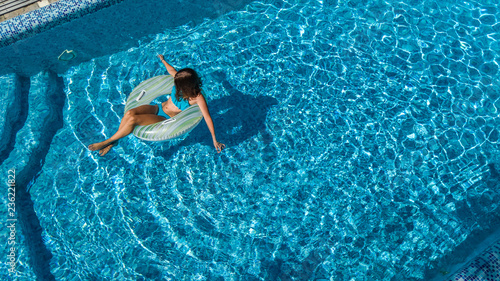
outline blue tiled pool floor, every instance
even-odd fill
[[[251,2],[246,7],[197,24],[188,24],[166,29],[134,47],[86,61],[60,74],[66,100],[63,111],[63,127],[54,135],[39,172],[29,188],[42,229],[42,240],[52,255],[50,271],[56,280],[356,280],[426,280],[427,269],[437,265],[443,279],[454,278],[446,264],[456,262],[453,253],[472,233],[490,228],[498,221],[499,186],[500,97],[498,75],[500,59],[498,42],[492,36],[498,29],[498,4],[484,2],[427,1],[386,2],[288,1],[268,0]],[[208,131],[203,123],[183,140],[166,144],[145,143],[133,137],[126,137],[104,158],[87,150],[88,144],[105,139],[117,130],[128,92],[145,79],[166,73],[155,55],[163,54],[174,67],[193,67],[201,74],[219,139],[229,147],[221,154],[215,154]],[[28,124],[41,125],[40,111],[28,113]],[[20,163],[11,158],[2,163],[2,171]],[[38,134],[21,139],[32,146]],[[40,73],[32,81],[47,77]],[[494,269],[493,254],[488,256]]]

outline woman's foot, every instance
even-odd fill
[[[101,142],[92,144],[88,146],[89,150],[94,151],[99,150],[99,155],[102,156],[103,156],[108,153],[111,148],[115,145],[116,141],[114,142],[112,142],[108,140]]]
[[[100,150],[103,149],[111,144],[113,144],[117,141],[112,141],[108,139],[107,140],[99,142],[94,143],[90,145],[89,144],[89,149],[92,151]]]
[[[114,145],[115,147],[115,143],[113,143],[115,142],[111,143],[105,147],[99,150],[99,155],[102,156],[106,155],[109,152]]]
[[[106,147],[110,144],[113,143],[107,140],[102,142],[92,144],[88,146],[89,150],[93,151],[100,150]]]

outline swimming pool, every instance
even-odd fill
[[[37,112],[30,111],[25,122],[35,128],[54,99],[49,93],[65,93],[60,126],[51,141],[35,181],[30,184],[30,192],[42,230],[43,242],[52,256],[47,266],[55,280],[425,280],[435,276],[450,277],[451,265],[464,259],[455,252],[464,243],[475,244],[475,233],[498,230],[499,174],[499,87],[498,5],[492,2],[418,1],[391,2],[373,1],[253,1],[244,8],[195,25],[184,25],[162,31],[150,40],[138,42],[138,46],[89,60],[56,75],[43,73],[31,77],[30,98],[41,107]],[[127,93],[143,79],[166,73],[155,57],[160,52],[176,67],[191,66],[201,73],[219,139],[229,147],[221,154],[215,153],[203,123],[181,141],[163,144],[147,143],[128,136],[104,158],[89,152],[85,146],[114,134],[122,114]],[[39,138],[36,131],[16,140],[17,148]],[[17,270],[25,278],[33,277],[36,270],[27,265]],[[19,159],[10,157],[2,165],[2,172]],[[52,80],[53,90],[42,84]],[[47,94],[44,102],[36,99]]]

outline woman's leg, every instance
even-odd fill
[[[119,127],[117,131],[113,136],[106,140],[102,142],[96,143],[89,145],[89,149],[93,151],[100,150],[100,155],[102,156],[106,154],[112,147],[114,142],[130,134],[137,125],[148,125],[159,122],[165,120],[165,118],[155,114],[158,110],[158,106],[148,105],[144,105],[127,111],[122,119]]]
[[[125,113],[120,123],[119,129],[117,130],[120,130],[124,124],[124,119],[130,115],[135,115],[152,114],[156,115],[158,111],[158,105],[144,105],[132,109],[126,112]]]

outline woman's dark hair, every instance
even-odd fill
[[[185,68],[178,71],[174,77],[174,81],[176,89],[175,98],[179,101],[182,99],[189,100],[189,98],[194,98],[201,94],[201,90],[202,82],[195,70],[189,68]]]

